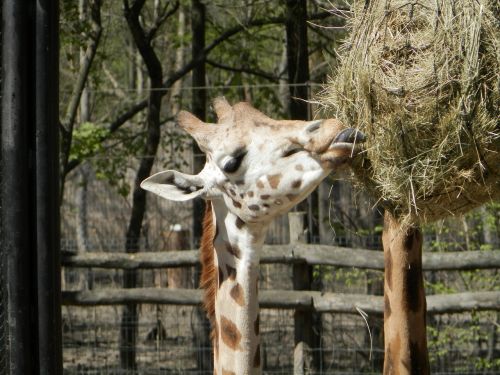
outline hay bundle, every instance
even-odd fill
[[[500,59],[499,6],[497,0],[376,0],[366,1],[355,1],[349,25],[351,33],[340,54],[340,66],[321,99],[329,114],[337,117],[350,126],[356,126],[367,135],[367,162],[355,168],[362,185],[366,187],[394,213],[411,222],[434,220],[452,214],[462,212],[487,201],[500,198],[500,130],[499,113]]]

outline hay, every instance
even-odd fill
[[[401,216],[408,222],[430,221],[452,214],[461,213],[485,202],[500,199],[500,88],[500,47],[499,18],[500,6],[496,0],[391,0],[366,0],[354,2],[353,15],[348,22],[351,34],[340,53],[340,66],[319,100],[329,113],[350,126],[357,127],[367,135],[366,160],[355,167],[356,174],[362,185],[396,215]]]

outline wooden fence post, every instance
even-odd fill
[[[165,232],[165,251],[185,250],[189,249],[190,234],[188,230],[183,229],[179,224],[171,225],[170,231]],[[167,273],[167,284],[169,288],[191,288],[191,269],[184,267],[177,267],[175,268],[167,268],[166,275]],[[155,286],[161,287],[161,274],[159,275],[155,275]],[[164,270],[160,270],[159,273],[163,273]]]
[[[311,311],[296,309],[294,315],[294,342],[295,346],[294,351],[294,374],[297,375],[305,374],[318,367],[314,360],[312,349],[316,340],[313,328],[313,312]],[[290,245],[306,242],[306,212],[292,212],[288,214],[290,234]],[[312,276],[312,267],[305,263],[293,263],[293,286],[294,290],[311,290]]]

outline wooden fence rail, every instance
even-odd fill
[[[357,313],[357,308],[369,314],[383,315],[383,297],[358,294],[325,293],[312,291],[263,290],[259,294],[259,304],[261,308],[271,308],[309,310],[324,313],[328,312],[343,313]],[[63,292],[62,301],[64,305],[94,306],[99,305],[120,305],[130,303],[141,303],[183,305],[199,305],[202,300],[202,290],[185,289],[135,288],[137,289],[116,289],[89,291]],[[456,313],[469,311],[495,310],[500,311],[500,291],[489,291],[487,292],[470,292],[442,295],[431,295],[427,297],[427,310],[429,314],[435,314]]]
[[[261,264],[280,263],[284,264],[305,263],[312,265],[324,265],[344,267],[352,267],[364,269],[383,270],[384,266],[383,257],[383,252],[370,250],[322,245],[298,244],[291,245],[269,245],[264,247],[261,257]],[[195,266],[199,263],[198,250],[185,250],[187,251],[146,252],[133,254],[119,253],[93,253],[77,254],[65,252],[62,257],[62,265],[68,267],[84,267],[130,269],[144,269]],[[423,253],[423,268],[428,271],[447,270],[500,269],[500,250],[493,251],[479,251],[432,253]]]

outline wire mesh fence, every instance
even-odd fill
[[[200,357],[211,356],[212,349],[206,336],[209,329],[195,307],[145,304],[138,306],[138,320],[129,327],[137,332],[136,352],[137,369],[120,366],[120,351],[124,349],[120,339],[122,306],[63,306],[63,349],[65,374],[197,374],[212,374],[211,370],[200,366]],[[62,251],[123,252],[126,244],[125,231],[130,209],[127,197],[117,193],[117,189],[91,175],[86,184],[86,191],[82,191],[82,180],[75,175],[67,182],[62,210]],[[500,373],[500,343],[498,339],[498,314],[494,312],[472,312],[460,314],[432,316],[428,318],[428,339],[432,374],[475,374],[491,375]],[[317,315],[313,328],[320,337],[318,345],[310,349],[316,361],[310,374],[380,374],[383,366],[383,319],[377,316],[368,316],[365,320],[361,314],[325,314]],[[369,217],[370,206],[353,198],[346,202],[329,194],[332,182],[323,187],[322,206],[328,207],[323,231],[312,241],[341,246],[381,249],[380,233],[363,227],[376,227],[376,219]],[[188,233],[192,219],[190,205],[171,203],[148,195],[148,206],[140,243],[141,251],[150,252],[194,247]],[[261,314],[262,363],[265,374],[293,374],[294,332],[294,310],[262,309]],[[378,271],[320,266],[315,267],[312,287],[318,291],[383,295],[383,273]],[[63,289],[67,291],[120,289],[123,285],[123,270],[65,268],[63,274]],[[196,288],[196,268],[140,270],[138,274],[138,287],[173,288]],[[446,287],[457,291],[473,289],[478,283],[477,273],[426,272],[427,294],[440,293]],[[265,264],[260,267],[259,288],[266,289],[292,290],[293,274],[291,265]],[[438,243],[450,250],[462,250],[463,240],[455,230],[437,233],[428,231],[425,248],[431,248]],[[272,224],[267,239],[267,244],[289,243],[288,220],[285,215]],[[491,279],[481,288],[498,288],[498,271],[481,271],[481,276]],[[345,197],[351,186],[335,186],[338,195]],[[359,218],[355,224],[351,223],[353,217]]]
[[[87,307],[63,306],[63,333],[65,374],[208,374],[212,372],[197,367],[197,358],[204,353],[212,353],[212,348],[199,338],[200,332],[206,332],[207,328],[196,313],[196,307],[144,304],[139,306],[138,322],[129,328],[136,330],[138,339],[136,344],[137,370],[120,368],[119,352],[122,348],[120,338],[122,306],[105,306]],[[497,374],[500,370],[498,361],[500,350],[496,336],[497,312],[471,313],[431,316],[428,321],[428,336],[432,374]],[[380,374],[383,366],[383,319],[379,316],[368,316],[366,322],[361,314],[324,314],[320,315],[314,327],[321,339],[318,347],[312,348],[313,357],[318,358],[316,369],[311,369],[310,374]],[[293,374],[294,332],[294,310],[262,309],[261,316],[262,363],[265,374]],[[366,293],[368,279],[377,282],[382,273],[371,271],[372,275],[362,272],[340,275],[335,278],[325,277],[323,288],[343,293]],[[260,277],[260,289],[279,287],[283,289],[291,288],[291,267],[282,265],[263,265]],[[111,271],[113,280],[100,284],[105,270],[94,273],[85,273],[85,277],[93,277],[94,288],[120,287],[121,274]],[[167,279],[167,271],[142,270],[140,279],[143,286],[152,286],[157,279],[154,272],[162,272]],[[74,274],[79,271],[67,271],[66,280],[80,280]],[[323,276],[335,273],[335,269],[323,270]]]

